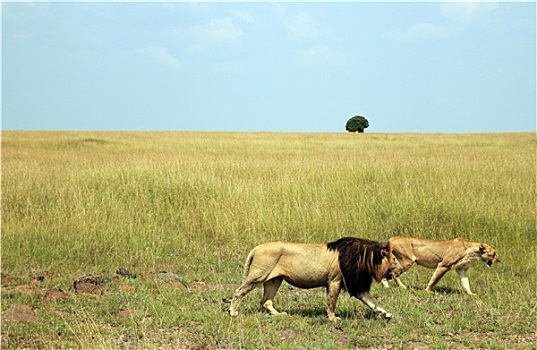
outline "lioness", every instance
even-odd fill
[[[272,315],[281,314],[273,306],[273,300],[283,280],[296,287],[307,288],[326,287],[327,307],[328,319],[333,322],[339,319],[335,314],[335,308],[338,296],[342,288],[346,289],[350,295],[359,299],[376,312],[387,318],[391,318],[392,314],[386,312],[369,293],[373,277],[378,283],[383,279],[402,272],[402,268],[390,250],[389,244],[355,238],[346,237],[327,244],[307,244],[280,242],[271,242],[259,245],[250,252],[246,260],[245,267],[244,280],[239,288],[235,292],[229,311],[231,316],[238,316],[237,308],[242,297],[263,283],[264,290],[261,305]]]
[[[462,238],[457,238],[453,240],[437,240],[399,236],[390,238],[388,241],[393,252],[402,266],[404,271],[408,270],[415,262],[418,265],[433,269],[436,269],[431,279],[426,288],[429,293],[432,289],[447,271],[454,269],[460,278],[463,289],[470,295],[475,295],[470,288],[469,281],[466,273],[470,266],[470,260],[480,260],[486,263],[490,267],[495,263],[500,262],[499,257],[494,248],[487,244],[475,242]],[[393,275],[394,279],[400,287],[406,288],[397,275]],[[383,280],[383,286],[388,287],[387,281]]]

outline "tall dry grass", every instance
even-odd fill
[[[531,134],[449,135],[371,134],[171,133],[108,133],[4,132],[2,136],[2,227],[3,269],[66,269],[78,272],[90,269],[106,270],[118,265],[149,269],[177,264],[177,260],[198,262],[215,250],[225,259],[236,259],[249,247],[265,240],[286,240],[323,242],[346,234],[382,240],[400,234],[439,238],[465,237],[485,241],[509,250],[513,245],[528,246],[535,237],[535,136]]]

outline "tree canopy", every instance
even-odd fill
[[[347,121],[346,126],[346,130],[349,132],[356,132],[363,133],[366,128],[369,127],[369,123],[367,119],[366,118],[362,116],[357,115],[353,117],[352,117]]]

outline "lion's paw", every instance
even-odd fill
[[[329,321],[333,323],[336,323],[340,321],[341,319],[340,317],[334,316],[333,317],[329,317]]]

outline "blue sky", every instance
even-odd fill
[[[536,131],[536,6],[534,2],[413,3],[361,2],[325,3],[270,3],[94,2],[4,3],[2,7],[2,130],[186,130],[308,132],[345,132],[345,123],[353,115],[364,115],[371,123],[366,132],[493,132]]]

